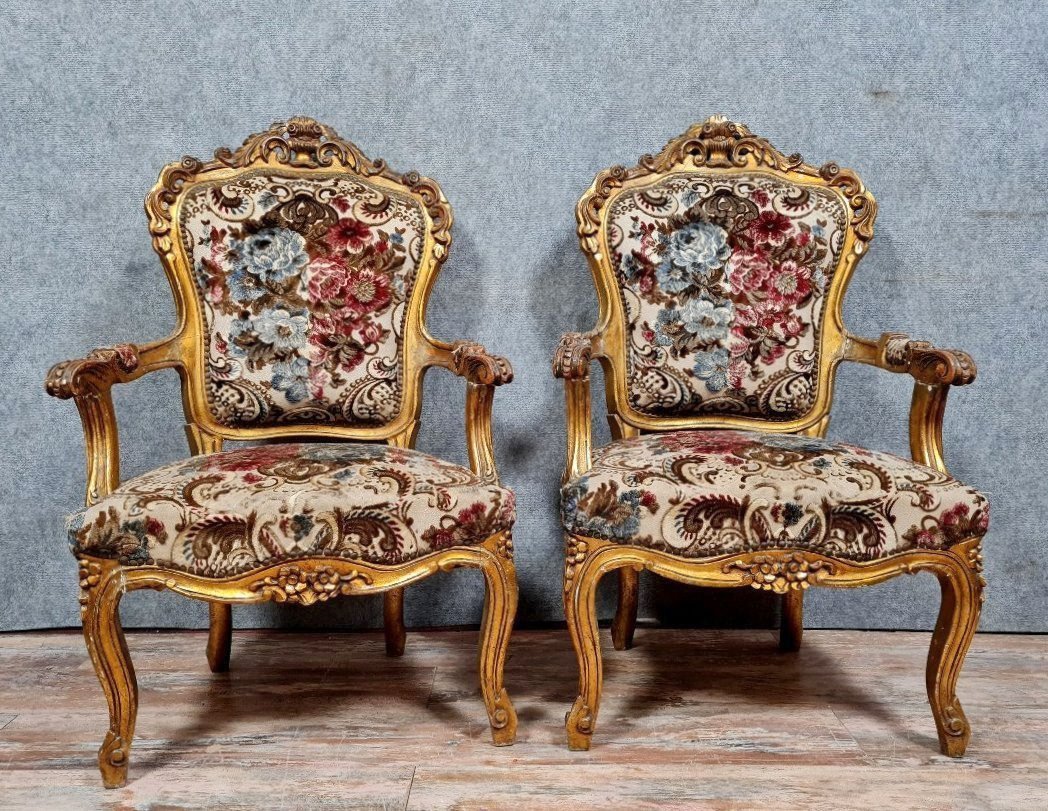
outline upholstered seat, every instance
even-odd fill
[[[945,549],[962,540],[984,534],[988,525],[988,503],[980,493],[941,472],[887,453],[800,436],[725,430],[684,430],[614,442],[595,452],[592,468],[563,487],[563,524],[569,533],[648,547],[690,559],[776,548],[804,549],[841,559],[866,561],[916,549]]]
[[[179,461],[127,481],[97,503],[73,515],[69,522],[69,539],[76,554],[115,559],[126,565],[154,565],[211,577],[223,577],[265,567],[284,560],[314,556],[331,556],[389,565],[402,563],[445,548],[479,544],[499,531],[510,529],[514,520],[514,497],[509,489],[486,483],[469,470],[413,450],[361,443],[283,444],[247,448]]]

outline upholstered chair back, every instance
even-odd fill
[[[188,322],[185,337],[189,359],[187,403],[194,419],[215,432],[297,429],[306,425],[379,430],[410,419],[416,407],[416,344],[423,336],[424,301],[449,242],[450,209],[435,183],[412,174],[400,177],[311,119],[295,119],[249,138],[238,151],[218,150],[215,161],[205,164],[190,158],[166,168],[147,202],[156,246],[167,267]]]
[[[579,205],[579,232],[602,293],[602,348],[609,370],[610,398],[625,421],[646,429],[656,420],[705,418],[724,423],[776,422],[798,427],[819,421],[828,409],[832,375],[843,336],[839,307],[846,282],[872,231],[875,204],[855,176],[831,164],[815,170],[796,156],[786,157],[741,126],[715,117],[671,142],[657,157],[645,156],[634,169],[614,168],[601,174]]]

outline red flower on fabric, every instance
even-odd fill
[[[729,261],[729,281],[734,292],[740,293],[762,289],[767,283],[774,270],[765,251],[759,248],[755,250],[736,250],[732,255]]]
[[[308,292],[313,301],[337,308],[348,308],[358,313],[372,312],[384,308],[391,299],[389,277],[370,268],[349,268],[340,259],[315,259],[310,265]]]
[[[776,245],[782,244],[792,225],[790,218],[775,211],[763,211],[751,225],[750,229],[754,235],[756,241],[763,244]]]
[[[348,246],[356,251],[372,240],[372,231],[365,223],[353,218],[345,218],[340,220],[328,231],[327,240],[333,247],[342,248]]]
[[[788,260],[781,263],[773,272],[769,278],[766,289],[774,300],[781,305],[793,305],[805,299],[812,292],[811,275],[810,268],[800,265],[793,261]]]
[[[229,455],[225,454],[204,457],[206,470],[229,472],[256,471],[262,465],[280,462],[297,454],[299,448],[298,444],[281,444],[246,448]]]
[[[322,364],[350,371],[362,363],[365,357],[364,346],[354,333],[358,325],[357,316],[352,310],[343,309],[329,315],[313,317],[309,342],[319,350],[317,360]],[[315,391],[319,382],[321,389],[326,382],[310,379]]]

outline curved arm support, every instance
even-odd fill
[[[574,332],[563,335],[555,351],[552,366],[553,375],[565,381],[567,432],[567,458],[562,482],[567,482],[585,473],[592,466],[592,426],[590,380],[590,366],[594,357],[599,355],[599,334],[595,332],[583,333]]]
[[[494,391],[495,387],[511,382],[513,378],[512,368],[507,358],[489,353],[481,344],[463,340],[447,343],[431,340],[431,352],[428,365],[442,367],[465,379],[467,383],[465,414],[465,427],[467,447],[471,469],[486,482],[496,485],[499,481],[495,463],[492,430],[492,412]]]
[[[943,456],[942,428],[949,387],[971,384],[976,378],[976,366],[971,356],[961,350],[936,348],[927,342],[913,340],[903,333],[883,333],[877,341],[850,336],[845,359],[868,364],[891,372],[908,374],[915,379],[909,418],[909,438],[912,458],[917,462],[947,473]]]
[[[59,362],[48,371],[45,384],[47,393],[59,399],[73,399],[80,414],[85,438],[87,469],[86,502],[89,507],[119,485],[119,440],[111,390],[113,384],[129,382],[151,371],[178,365],[178,358],[171,350],[174,342],[169,339],[139,347],[132,344],[123,344],[95,350],[83,358]]]

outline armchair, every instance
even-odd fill
[[[172,337],[142,346],[118,345],[52,367],[46,388],[55,397],[74,400],[82,418],[87,452],[86,507],[68,520],[69,541],[79,561],[82,615],[87,648],[109,704],[110,724],[98,758],[105,786],[125,784],[137,709],[137,682],[118,616],[119,599],[129,589],[167,589],[209,603],[211,622],[206,656],[213,672],[229,665],[232,604],[266,601],[311,605],[342,595],[383,593],[387,654],[397,656],[404,650],[403,595],[406,586],[439,571],[465,566],[482,569],[486,587],[480,646],[480,686],[496,745],[514,743],[517,716],[503,686],[503,669],[517,601],[511,534],[515,513],[513,493],[499,484],[492,445],[491,413],[494,388],[513,380],[509,363],[470,341],[436,341],[424,327],[426,302],[451,240],[452,211],[436,183],[413,173],[398,175],[312,119],[296,118],[249,137],[238,150],[219,149],[210,163],[188,158],[166,167],[145,202],[152,238],[174,292],[178,327]],[[111,388],[165,367],[180,372],[191,458],[122,482]],[[470,470],[413,450],[420,417],[422,375],[436,365],[466,379],[466,430]],[[224,440],[270,443],[223,452]]]
[[[942,457],[942,421],[949,388],[973,382],[976,368],[970,356],[888,332],[876,340],[854,337],[843,326],[842,301],[849,279],[872,238],[877,204],[854,173],[829,163],[818,169],[780,151],[739,124],[715,116],[670,142],[657,156],[645,155],[634,168],[615,167],[600,173],[577,206],[578,234],[597,286],[601,316],[593,332],[565,334],[554,355],[553,370],[566,389],[568,446],[562,493],[562,518],[566,534],[565,611],[580,669],[579,694],[565,721],[570,749],[589,749],[603,685],[594,591],[604,574],[619,572],[619,599],[611,634],[616,650],[631,647],[636,619],[638,572],[644,569],[694,586],[748,586],[784,596],[780,647],[797,651],[802,641],[803,591],[813,585],[847,587],[878,583],[899,574],[931,571],[941,583],[942,601],[927,664],[927,689],[943,753],[961,757],[971,733],[956,693],[957,678],[979,619],[983,588],[981,540],[988,527],[988,503],[982,495],[949,476]],[[914,377],[909,426],[912,461],[826,439],[836,368],[846,360]],[[595,359],[603,366],[613,443],[595,451],[591,447],[589,369]]]

